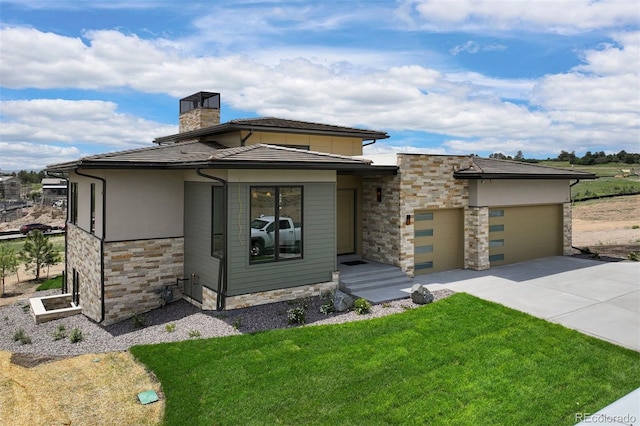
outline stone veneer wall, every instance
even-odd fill
[[[476,270],[485,270],[490,268],[489,255],[489,207],[469,207],[465,212],[465,268]]]
[[[265,304],[316,296],[330,293],[338,289],[339,281],[339,272],[333,272],[332,281],[328,282],[274,290],[235,296],[226,297],[225,302],[225,310],[230,310]],[[203,300],[202,305],[190,300],[190,302],[200,306],[203,310],[216,310],[217,293],[203,286]]]
[[[400,180],[398,176],[367,176],[363,178],[362,187],[362,256],[375,261],[399,266],[400,252],[400,217],[398,213],[400,206],[400,194],[399,190]],[[378,202],[376,196],[377,188],[381,189],[382,200]]]
[[[564,233],[563,244],[563,255],[568,256],[573,255],[572,242],[572,206],[571,202],[567,202],[563,204],[563,229]]]
[[[184,237],[168,238],[114,242],[105,242],[104,253],[105,316],[103,324],[108,325],[148,311],[161,306],[162,301],[156,290],[162,289],[166,286],[171,286],[175,300],[182,296],[181,289],[176,284],[176,278],[183,278],[184,264]]]
[[[180,133],[204,128],[220,124],[220,109],[204,108],[197,108],[179,115],[179,131]]]
[[[454,179],[453,174],[454,170],[469,167],[470,161],[468,157],[409,154],[398,154],[401,199],[400,208],[401,243],[400,258],[400,266],[408,275],[413,276],[414,272],[414,215],[416,210],[435,209],[466,208],[469,202],[469,189],[467,180]],[[411,215],[411,224],[406,224],[406,215]]]
[[[377,261],[398,266],[410,276],[414,274],[414,228],[413,223],[415,210],[432,209],[467,208],[469,200],[468,180],[458,180],[453,178],[454,169],[470,167],[469,157],[455,156],[442,156],[415,154],[398,154],[398,176],[367,176],[363,180],[363,257]],[[376,196],[376,188],[382,188],[382,201],[378,203]],[[406,223],[406,216],[410,216],[410,224]],[[473,236],[465,231],[465,244],[468,234]]]
[[[67,251],[66,266],[67,288],[70,293],[72,290],[73,271],[74,269],[78,272],[79,280],[79,288],[80,304],[83,314],[96,321],[101,321],[101,241],[98,237],[83,230],[75,225],[67,223]]]

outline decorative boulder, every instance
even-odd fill
[[[345,293],[337,290],[334,296],[334,307],[337,312],[341,312],[349,310],[353,305],[354,302],[352,297]]]
[[[433,302],[434,298],[433,294],[424,286],[420,284],[414,284],[411,288],[411,298],[413,303],[422,305],[427,304]]]

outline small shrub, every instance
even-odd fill
[[[389,302],[384,302],[382,305],[383,308],[389,308],[391,307],[391,303]]]
[[[143,328],[145,325],[146,318],[142,315],[134,315],[132,320],[133,322],[133,327],[136,329]]]
[[[28,304],[22,306],[22,310],[23,312],[28,314],[30,311],[30,305]]]
[[[233,325],[234,329],[238,330],[242,325],[242,317],[240,316],[234,320]]]
[[[334,300],[326,300],[320,307],[320,312],[325,315],[335,312]]]
[[[169,324],[165,325],[165,330],[167,333],[171,333],[175,331],[176,327],[176,325],[172,323],[173,324]]]
[[[353,310],[359,315],[361,315],[369,313],[371,309],[371,304],[367,300],[363,298],[359,298],[354,301],[354,305]]]
[[[634,225],[633,224],[632,229],[640,229],[640,225]]]
[[[69,337],[69,341],[72,343],[77,343],[81,342],[84,338],[83,334],[81,330],[77,328],[75,328],[70,332]]]
[[[60,324],[57,328],[55,332],[53,333],[53,337],[54,341],[57,341],[65,339],[67,337],[67,333],[66,328],[63,324]]]
[[[306,320],[306,306],[300,306],[296,307],[287,310],[287,318],[289,324],[304,324]]]
[[[31,344],[32,342],[31,338],[30,337],[26,335],[25,331],[21,328],[14,333],[13,338],[14,341],[18,342],[18,341],[22,344]]]
[[[191,330],[189,333],[189,337],[192,338],[198,338],[202,335],[201,334],[198,330]]]
[[[629,260],[634,261],[639,261],[640,257],[639,257],[640,255],[636,252],[630,252],[627,257],[628,257]]]

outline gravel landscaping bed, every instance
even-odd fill
[[[203,311],[183,300],[178,301],[131,319],[105,327],[98,324],[83,315],[77,315],[36,325],[29,311],[28,300],[19,301],[13,305],[0,308],[0,350],[42,356],[65,356],[127,350],[132,345],[179,341],[197,338],[207,338],[243,334],[272,329],[298,326],[288,324],[287,310],[297,307],[306,306],[306,325],[335,324],[374,318],[401,312],[418,307],[408,298],[372,306],[371,313],[360,315],[352,311],[325,315],[319,311],[324,300],[316,297],[228,311]],[[448,290],[433,291],[434,302],[454,293]],[[49,290],[35,293],[33,297],[57,294],[60,290]],[[18,331],[22,330],[23,342],[14,340]],[[74,343],[71,338],[80,334],[82,338]]]

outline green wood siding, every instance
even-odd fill
[[[212,184],[207,183],[185,182],[185,209],[184,218],[185,266],[184,270],[185,278],[190,278],[193,273],[197,274],[199,278],[199,287],[204,286],[216,290],[218,283],[218,276],[219,260],[211,255],[212,207],[211,203],[212,191]],[[194,299],[202,301],[201,288],[194,288]]]
[[[336,256],[335,216],[336,206],[336,190],[335,183],[297,183],[303,186],[303,258],[301,259],[259,264],[249,264],[250,225],[250,201],[249,192],[251,183],[230,183],[229,188],[229,220],[228,245],[229,249],[228,262],[228,282],[227,295],[231,296],[330,281],[335,268]],[[280,185],[275,182],[271,185]],[[263,187],[266,183],[260,183]]]

